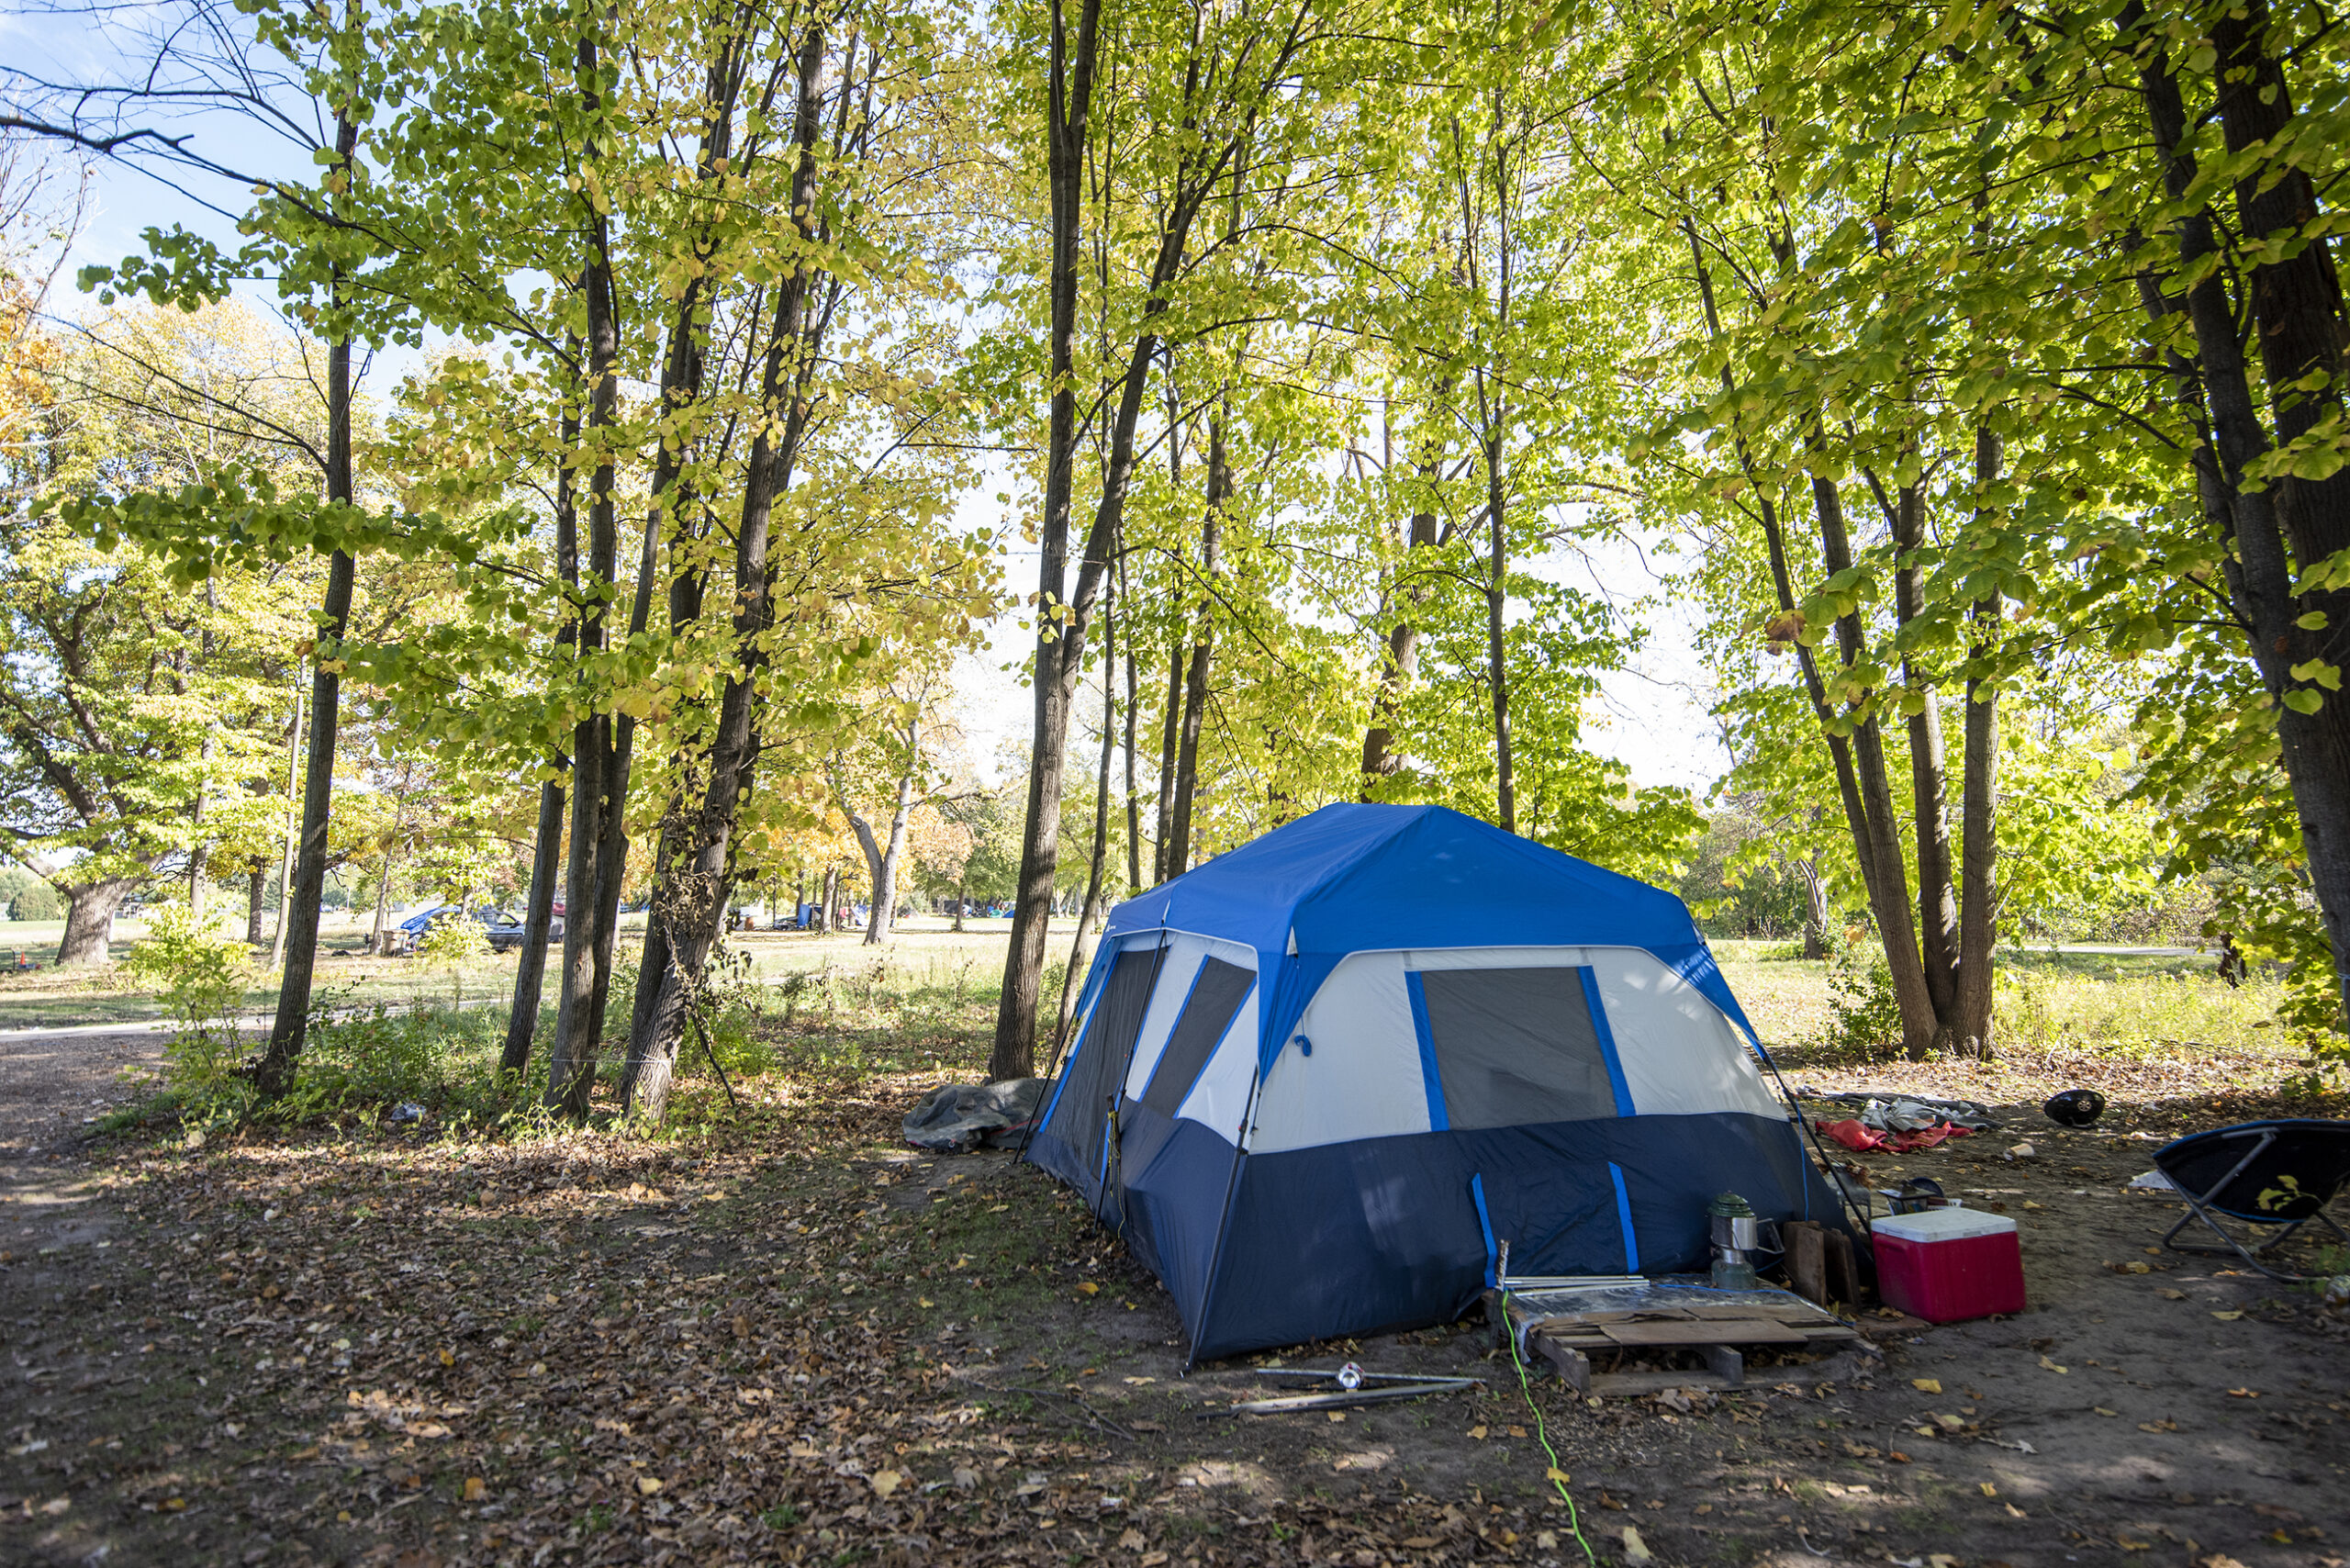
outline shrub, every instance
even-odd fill
[[[1904,1025],[1883,947],[1870,936],[1841,933],[1831,946],[1828,969],[1830,1017],[1825,1044],[1833,1055],[1874,1060],[1900,1047]]]
[[[22,886],[16,890],[7,907],[7,918],[19,922],[45,922],[63,919],[65,913],[65,902],[50,885],[42,880],[28,878]]]
[[[148,920],[146,938],[135,945],[124,961],[125,970],[153,990],[176,1027],[166,1049],[167,1076],[174,1087],[198,1099],[217,1096],[236,1080],[240,1064],[240,1040],[237,1019],[253,974],[247,946],[194,916],[185,904],[173,903]]]

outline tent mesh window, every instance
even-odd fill
[[[1518,1126],[1615,1116],[1617,1111],[1609,1071],[1590,1013],[1579,969],[1548,968],[1427,970],[1419,972],[1449,1125],[1455,1129]]]
[[[1108,1096],[1122,1085],[1161,959],[1161,949],[1143,948],[1120,953],[1066,1072],[1066,1082],[1049,1123],[1052,1132],[1089,1158],[1100,1149]]]
[[[1204,960],[1182,1010],[1152,1071],[1140,1103],[1172,1119],[1253,986],[1257,978],[1254,971],[1210,956]]]

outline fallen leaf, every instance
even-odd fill
[[[1956,1568],[1961,1559],[1949,1554],[1935,1553],[1928,1555],[1927,1560],[1928,1568]]]
[[[1512,1426],[1506,1428],[1507,1435],[1513,1439],[1524,1439],[1527,1435],[1527,1430],[1523,1427]]]
[[[2138,1540],[2127,1536],[2116,1535],[2115,1544],[2126,1551],[2142,1551],[2150,1550],[2153,1542]]]
[[[54,1516],[67,1511],[71,1505],[70,1497],[61,1496],[42,1504],[40,1511],[45,1514]]]
[[[1096,1282],[1087,1281],[1080,1283],[1077,1288],[1080,1293],[1089,1296],[1099,1294],[1100,1286]]]
[[[1626,1562],[1636,1565],[1651,1562],[1652,1556],[1639,1530],[1635,1527],[1628,1526],[1621,1530]]]
[[[1565,1485],[1571,1483],[1571,1474],[1555,1465],[1548,1468],[1545,1474],[1547,1479],[1560,1485]]]
[[[1938,1379],[1929,1378],[1911,1379],[1913,1388],[1930,1394],[1941,1394],[1943,1391],[1942,1386]]]
[[[2240,1310],[2215,1310],[2210,1313],[2211,1316],[2220,1321],[2233,1321],[2241,1319],[2244,1314]]]
[[[895,1470],[884,1470],[876,1473],[867,1478],[869,1484],[876,1495],[885,1500],[889,1497],[907,1480],[903,1473]]]
[[[1128,1528],[1118,1539],[1117,1544],[1121,1550],[1139,1551],[1147,1543],[1146,1539],[1138,1529]]]
[[[650,1496],[659,1493],[663,1488],[663,1483],[658,1479],[648,1476],[642,1476],[637,1478],[635,1485],[641,1495]]]
[[[2171,1417],[2155,1422],[2138,1423],[2138,1429],[2151,1433],[2175,1432],[2179,1429],[2177,1421]]]
[[[1989,1482],[1979,1483],[1981,1495],[1986,1497],[1993,1497],[1998,1495],[1996,1484]]]
[[[1440,1544],[1438,1538],[1427,1536],[1416,1536],[1402,1540],[1398,1544],[1407,1549],[1417,1551],[1429,1549]]]
[[[2165,1287],[2159,1289],[2158,1294],[2162,1298],[2174,1301],[2182,1301],[2188,1299],[2186,1293],[2174,1288]]]
[[[1347,1415],[1344,1411],[1327,1411],[1327,1419],[1332,1423],[1344,1423],[1347,1419]]]
[[[1912,1462],[1910,1456],[1899,1450],[1889,1450],[1886,1457],[1893,1462],[1907,1464]]]
[[[456,1358],[453,1350],[444,1348],[438,1352],[439,1362],[443,1368],[453,1366]]]
[[[467,1477],[464,1484],[464,1500],[467,1502],[479,1502],[487,1497],[487,1485],[483,1477]]]
[[[2259,1393],[2247,1387],[2240,1387],[2228,1390],[2229,1396],[2243,1398],[2257,1398],[2261,1396]]]
[[[1488,1433],[1488,1428],[1483,1424],[1471,1428],[1467,1432],[1467,1436],[1473,1439],[1480,1440],[1486,1439]]]
[[[2069,1369],[2053,1361],[2044,1354],[2039,1358],[2039,1365],[2043,1369],[2061,1374],[2068,1373]]]

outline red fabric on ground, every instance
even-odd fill
[[[1889,1135],[1871,1130],[1857,1120],[1848,1119],[1831,1123],[1817,1123],[1818,1130],[1845,1147],[1857,1151],[1885,1150],[1895,1152],[1908,1152],[1936,1147],[1951,1138],[1968,1136],[1971,1129],[1947,1124],[1929,1128]]]

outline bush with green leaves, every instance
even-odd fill
[[[1882,947],[1872,936],[1841,933],[1833,943],[1829,960],[1830,1021],[1825,1042],[1832,1054],[1863,1060],[1879,1059],[1900,1050],[1904,1026],[1888,964]]]
[[[238,1019],[253,976],[250,949],[194,914],[185,904],[173,903],[148,918],[146,938],[133,946],[123,965],[133,978],[153,990],[175,1028],[166,1049],[169,1077],[173,1086],[201,1097],[218,1094],[236,1079],[241,1058]]]
[[[487,955],[490,950],[481,924],[462,910],[431,923],[414,948],[419,960],[445,971],[453,983],[453,1004],[462,1010],[462,966],[469,960]]]

